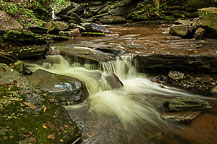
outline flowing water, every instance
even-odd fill
[[[207,131],[201,131],[201,134],[197,133],[198,130],[196,126],[189,124],[189,127],[179,124],[168,122],[162,119],[160,115],[162,111],[162,104],[164,100],[170,97],[183,96],[200,97],[175,88],[168,87],[157,84],[153,82],[144,74],[138,72],[137,70],[136,61],[134,61],[133,56],[125,56],[117,57],[116,60],[107,62],[101,62],[97,68],[86,64],[83,68],[79,63],[74,62],[70,63],[60,55],[46,57],[48,62],[40,65],[34,65],[33,69],[44,69],[51,72],[63,75],[74,77],[86,83],[89,93],[89,97],[82,103],[77,105],[65,106],[72,120],[76,121],[83,132],[81,143],[88,144],[194,144],[203,143],[210,144],[217,139],[215,138],[217,135],[212,133],[215,129],[208,132],[208,136],[206,135],[207,139],[202,137]],[[116,74],[123,84],[124,87],[112,89],[111,85],[109,85],[105,79],[105,77],[112,73]],[[87,38],[86,41],[76,43],[74,45],[78,46],[78,43],[82,46],[90,42],[95,43]],[[201,127],[201,122],[199,119],[198,126]],[[100,43],[96,40],[93,40],[98,44]],[[217,119],[211,119],[215,122]]]

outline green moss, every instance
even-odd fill
[[[104,33],[94,32],[82,32],[81,35],[84,36],[93,36],[100,37],[104,37],[106,35]]]

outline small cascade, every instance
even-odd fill
[[[50,6],[52,10],[52,20],[58,19],[57,18],[55,14],[56,5],[50,5]]]

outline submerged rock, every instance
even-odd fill
[[[33,86],[36,87],[46,90],[50,92],[54,95],[55,95],[58,101],[62,103],[63,102],[71,102],[75,104],[83,102],[87,97],[88,96],[88,92],[86,87],[84,83],[79,80],[78,79],[67,76],[54,74],[44,70],[40,70],[40,69],[36,71],[28,78]]]
[[[56,103],[55,97],[49,93],[45,91],[37,90],[33,89],[27,79],[15,71],[4,64],[0,64],[0,118],[0,128],[1,126],[0,135],[0,143],[40,143],[53,144],[68,143],[72,143],[77,140],[81,138],[81,132],[77,126],[70,118],[68,114],[63,107]]]
[[[189,110],[196,111],[200,111],[204,110],[211,109],[211,106],[206,101],[195,98],[189,97],[175,97],[177,98],[170,99],[166,101],[163,105],[166,110],[169,111],[184,111]]]

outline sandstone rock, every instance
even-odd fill
[[[217,96],[217,86],[213,88],[212,87],[211,92],[213,96]]]
[[[0,29],[5,30],[15,29],[19,29],[23,28],[18,22],[8,15],[3,11],[0,11]]]
[[[38,34],[35,34],[30,31],[23,29],[10,29],[12,30],[7,30],[3,32],[3,38],[5,41],[9,41],[14,43],[23,45],[28,44],[44,44],[46,43],[46,39],[42,36]]]
[[[175,97],[177,98],[170,99],[165,102],[164,103],[163,105],[166,110],[169,111],[185,111],[189,110],[196,111],[200,111],[208,109],[211,109],[211,106],[206,101],[195,98],[189,97]]]
[[[191,37],[192,31],[190,26],[180,25],[173,25],[170,29],[170,34],[183,37]]]
[[[202,39],[203,38],[206,31],[204,31],[206,30],[202,28],[198,28],[195,32],[193,37],[197,39]]]
[[[216,24],[217,18],[217,8],[215,7],[210,7],[208,8],[203,8],[198,10],[200,21],[199,20],[200,25],[206,28],[212,35],[213,36],[217,36],[217,22]]]
[[[176,71],[170,71],[168,75],[168,76],[174,80],[179,80],[184,79],[184,73],[183,73]]]
[[[55,96],[56,96],[57,100],[62,103],[63,102],[70,102],[70,104],[73,103],[75,104],[83,102],[87,97],[88,96],[88,92],[86,87],[84,83],[75,78],[69,77],[70,76],[58,75],[53,73],[47,72],[49,71],[41,70],[40,69],[36,71],[29,77],[29,79],[31,83],[34,87],[38,87],[44,90],[46,90],[50,92]]]
[[[126,23],[127,21],[124,17],[118,16],[114,16],[108,15],[110,16],[103,16],[100,20],[101,23],[108,24],[117,24]]]
[[[59,21],[52,21],[45,23],[44,26],[47,30],[48,28],[48,31],[49,33],[53,33],[58,34],[59,31],[67,30],[69,27],[66,23]]]
[[[107,27],[100,25],[92,23],[88,24],[86,24],[84,25],[86,33],[87,32],[98,32],[105,33],[109,33],[109,30],[105,28]]]
[[[199,111],[181,111],[179,112],[166,112],[161,115],[162,118],[168,121],[177,122],[187,122],[191,121],[201,114],[201,112]]]

